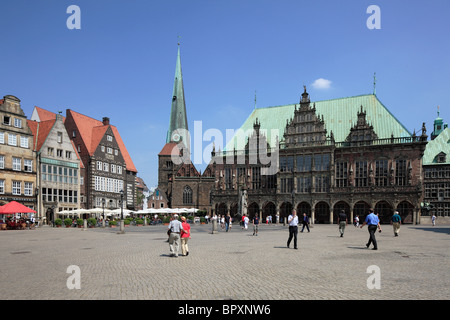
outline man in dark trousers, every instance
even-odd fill
[[[348,222],[347,217],[344,210],[341,210],[341,211],[338,216],[338,220],[340,235],[340,237],[343,237],[345,229],[346,226]]]
[[[298,249],[297,246],[298,223],[298,217],[295,210],[293,210],[293,213],[288,217],[289,231],[289,237],[287,242],[287,246],[288,248],[290,247],[290,243],[293,237],[294,239],[294,249]]]
[[[309,217],[305,214],[307,213],[303,213],[302,227],[301,231],[302,233],[306,225],[307,230],[309,231],[307,232],[310,232],[309,225]]]
[[[381,228],[378,216],[374,214],[372,209],[371,209],[369,214],[366,218],[364,222],[361,226],[360,228],[367,224],[370,237],[369,235],[369,240],[366,246],[368,249],[371,243],[373,244],[373,250],[377,250],[378,249],[376,240],[375,235],[377,227],[379,228],[379,232],[381,232]]]

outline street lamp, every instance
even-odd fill
[[[118,233],[121,234],[126,233],[124,232],[124,228],[123,211],[123,205],[124,191],[122,190],[120,190],[120,199],[121,213],[120,230]]]
[[[102,226],[104,229],[105,225],[105,213],[104,215],[105,202],[106,202],[104,198],[102,198],[102,207],[103,211],[102,218]]]

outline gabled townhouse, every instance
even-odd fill
[[[27,124],[27,120],[25,114],[20,105],[20,99],[11,95],[7,95],[0,99],[0,205],[15,201],[36,210],[37,197],[36,192],[36,161],[32,146],[33,135]]]
[[[80,172],[83,166],[75,147],[68,134],[64,125],[64,119],[62,115],[53,113],[53,115],[49,114],[47,118],[40,117],[48,120],[38,121],[28,120],[28,124],[34,136],[32,148],[36,152],[38,164],[37,167],[37,186],[39,190],[38,206],[39,218],[42,218],[42,222],[48,224],[52,223],[57,213],[64,210],[69,211],[80,208]]]
[[[65,127],[79,154],[85,168],[81,170],[81,206],[85,208],[104,207],[110,209],[120,208],[123,200],[123,208],[135,210],[136,196],[136,177],[137,171],[126,148],[117,128],[109,123],[109,118],[105,117],[100,121],[79,113],[69,109],[66,112]]]

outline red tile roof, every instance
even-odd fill
[[[39,107],[35,106],[35,110],[37,111],[39,118],[40,121],[54,120],[56,117],[56,113],[54,113],[52,112]],[[65,121],[65,117],[63,117],[63,122]]]
[[[163,148],[158,155],[165,155],[169,156],[172,155],[172,149],[175,148],[176,148],[175,153],[176,151],[178,155],[179,153],[179,149],[177,145],[177,143],[173,142],[169,142],[171,143],[166,143]]]
[[[130,156],[116,127],[112,125],[104,125],[102,121],[97,120],[69,109],[67,111],[71,116],[74,120],[81,138],[87,149],[90,155],[92,156],[105,133],[108,127],[112,127],[111,128],[118,144],[121,153],[125,161],[127,171],[138,172]]]

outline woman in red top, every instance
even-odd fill
[[[188,239],[190,239],[190,227],[189,223],[186,222],[186,217],[182,216],[181,218],[182,222],[182,226],[183,230],[181,231],[181,244],[182,254],[183,256],[187,256],[189,253],[188,244]],[[186,232],[183,231],[184,229]]]

